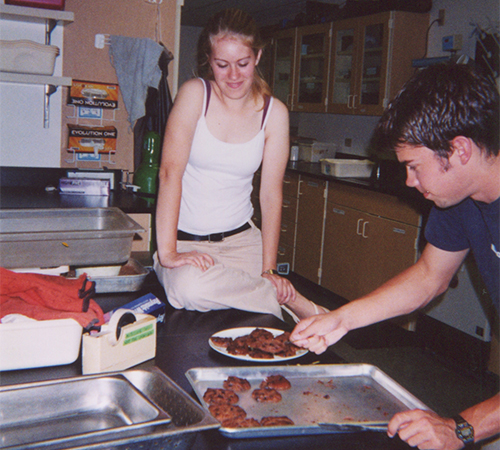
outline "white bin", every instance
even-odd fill
[[[0,40],[0,71],[9,72],[34,74],[51,76],[54,72],[55,60],[59,52],[58,46],[40,44],[29,40]]]

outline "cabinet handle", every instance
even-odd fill
[[[285,256],[286,252],[285,251],[282,247],[278,247],[278,255],[281,256]]]
[[[319,183],[315,182],[308,181],[307,184],[308,186],[313,187],[318,187],[319,185]]]
[[[356,109],[357,105],[356,107],[356,99],[358,95],[356,94],[355,93],[352,97],[353,101],[352,102],[352,109]]]
[[[367,221],[363,223],[362,233],[362,237],[364,238],[368,238],[368,236],[366,234],[366,226],[370,223]]]
[[[282,204],[282,208],[289,208],[291,205],[289,201],[285,200],[283,200]]]
[[[354,95],[351,94],[347,96],[347,109],[353,109],[354,107]]]
[[[363,219],[358,219],[357,223],[357,227],[356,231],[357,235],[361,235],[360,236],[363,234],[361,230],[360,232],[360,226],[363,222]]]

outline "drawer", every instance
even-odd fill
[[[421,226],[421,215],[412,207],[397,197],[377,192],[345,185],[331,181],[329,184],[328,195],[328,203],[332,203],[349,207],[360,211],[416,226]]]
[[[293,270],[293,266],[294,250],[293,246],[285,245],[280,243],[278,247],[277,262],[280,263],[287,263],[290,265],[290,269]]]
[[[282,204],[282,220],[289,222],[295,223],[296,219],[297,203],[297,197],[285,196],[284,194]]]
[[[286,172],[283,181],[283,195],[291,196],[293,197],[297,197],[298,187],[299,176],[298,174]]]
[[[285,244],[293,247],[294,246],[295,234],[295,222],[291,222],[284,220],[282,220],[280,231],[280,245]]]

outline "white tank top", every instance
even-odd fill
[[[178,229],[193,234],[202,235],[233,230],[250,220],[253,214],[253,209],[250,198],[254,173],[259,167],[262,161],[265,138],[265,128],[272,103],[272,96],[264,108],[261,129],[252,139],[244,143],[226,143],[213,136],[208,129],[205,118],[210,100],[211,87],[208,81],[203,80],[205,89],[204,100],[204,110],[198,122],[193,139],[190,155],[182,181],[182,193]]]

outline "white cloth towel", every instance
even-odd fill
[[[135,121],[145,115],[145,103],[147,96],[148,87],[158,88],[162,73],[158,65],[159,58],[164,49],[161,45],[150,39],[146,38],[136,38],[113,35],[110,38],[110,48],[109,50],[111,62],[115,69],[125,106],[128,113],[130,125],[133,127]]]

